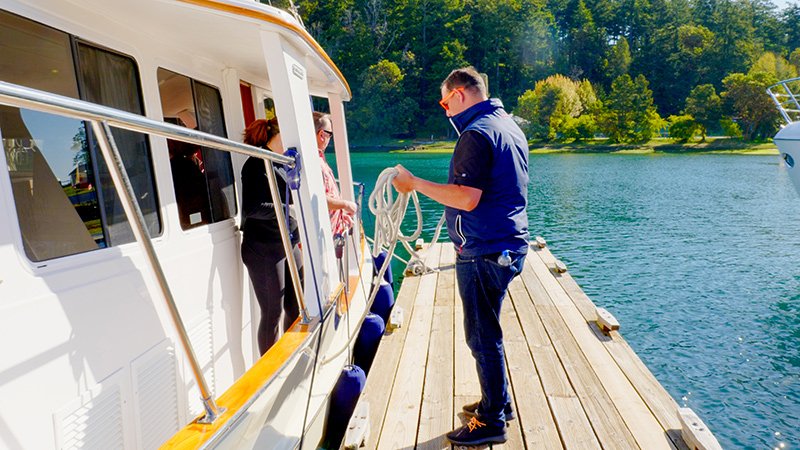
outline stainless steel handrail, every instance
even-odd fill
[[[137,241],[142,245],[147,262],[155,276],[160,293],[166,301],[172,318],[198,384],[206,415],[200,419],[201,423],[212,423],[225,410],[219,408],[215,402],[192,346],[183,322],[148,234],[144,217],[138,204],[135,200],[135,193],[110,129],[108,123],[91,120],[91,125],[98,139],[98,143],[111,175],[114,184]]]
[[[281,200],[271,168],[274,162],[285,164],[294,163],[291,158],[262,149],[209,134],[158,121],[127,112],[0,81],[0,104],[60,115],[90,122],[124,209],[136,238],[143,250],[149,267],[156,281],[160,292],[170,311],[172,319],[197,381],[206,413],[198,423],[213,423],[225,409],[216,405],[194,351],[172,294],[150,239],[144,219],[122,160],[111,133],[110,127],[118,128],[151,135],[155,135],[225,151],[239,153],[264,159],[267,166],[276,211],[280,210]],[[308,313],[299,283],[298,269],[291,253],[291,243],[283,223],[281,228],[284,247],[291,262],[290,267],[304,321],[308,323]]]
[[[767,88],[767,92],[770,96],[784,119],[789,124],[794,122],[790,114],[791,113],[795,114],[800,119],[800,102],[799,102],[796,94],[789,88],[788,83],[796,82],[800,81],[800,77],[784,80],[772,85]],[[777,93],[773,92],[773,88],[777,88],[778,86],[782,87],[785,93]],[[793,104],[796,109],[789,109],[784,106]],[[781,98],[787,98],[789,99],[781,102]]]
[[[151,134],[230,152],[267,159],[280,164],[289,164],[293,162],[292,158],[266,150],[210,134],[155,120],[139,115],[87,102],[40,91],[0,81],[0,103],[12,106],[56,114],[82,120],[106,122],[112,127],[147,134]]]
[[[296,296],[300,305],[301,323],[306,324],[310,324],[310,318],[306,307],[300,278],[296,260],[295,260],[284,211],[281,204],[280,194],[275,176],[273,163],[269,160],[265,160],[265,169],[273,198],[273,203],[277,221],[282,238],[282,242],[286,258],[289,264],[291,278]],[[285,202],[290,202],[288,197]]]

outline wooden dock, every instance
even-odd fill
[[[509,441],[495,448],[514,449],[689,449],[682,439],[677,405],[616,330],[604,335],[597,326],[597,308],[568,273],[556,273],[556,260],[547,248],[536,248],[532,245],[522,274],[512,282],[501,314],[511,395],[518,418],[509,423]],[[453,246],[447,243],[434,246],[426,254],[426,265],[439,269],[436,273],[405,278],[395,304],[404,310],[404,325],[383,338],[359,403],[369,402],[369,435],[365,442],[367,449],[393,450],[406,449],[450,449],[444,434],[469,420],[461,412],[461,406],[481,399],[474,361],[465,343],[461,305],[455,279]]]

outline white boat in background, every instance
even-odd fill
[[[786,123],[774,137],[774,141],[785,164],[786,168],[795,187],[800,194],[800,97],[800,78],[795,78],[778,82],[766,90],[777,106],[782,117]]]
[[[351,174],[343,102],[350,99],[349,87],[336,66],[292,14],[251,1],[221,0],[3,0],[0,4],[0,125],[5,161],[0,168],[0,380],[0,449],[77,449],[316,448],[322,439],[331,390],[351,355],[352,343],[369,308],[372,262],[360,228],[349,237],[343,259],[336,259],[316,144],[310,97],[326,100],[332,117],[339,179],[343,198],[358,201]],[[255,343],[259,309],[240,255],[240,170],[247,156],[257,155],[272,163],[292,163],[290,159],[240,143],[247,122],[277,114],[285,148],[297,148],[301,182],[295,195],[305,267],[300,319],[262,358]],[[181,141],[203,147],[194,157],[201,160],[206,184],[190,195],[207,200],[207,211],[187,210],[178,198],[182,187],[171,171],[168,141]]]

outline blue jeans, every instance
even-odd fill
[[[505,427],[504,406],[511,401],[507,391],[508,382],[506,376],[502,330],[499,319],[502,304],[510,281],[522,271],[525,255],[511,253],[513,263],[508,267],[500,266],[497,262],[498,253],[469,258],[464,258],[458,254],[456,260],[456,275],[463,306],[466,341],[476,362],[482,397],[478,410],[482,418],[490,425]]]

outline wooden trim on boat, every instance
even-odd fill
[[[199,449],[230,422],[298,350],[314,328],[320,323],[320,318],[315,318],[310,324],[302,325],[299,316],[289,330],[241,377],[224,393],[217,400],[217,405],[226,409],[213,424],[201,424],[197,422],[199,417],[181,430],[160,447],[160,450],[194,450]],[[362,251],[359,267],[359,275],[351,277],[351,286],[357,286],[364,266],[365,256],[365,240],[362,233],[361,244]],[[357,289],[352,289],[350,294],[345,295],[344,310],[340,314],[347,310]],[[342,285],[336,295],[344,291]]]
[[[366,241],[362,230],[361,239],[361,258],[358,266],[359,270],[358,275],[354,276],[349,276],[349,284],[352,288],[350,292],[343,295],[344,291],[344,284],[340,283],[335,292],[334,296],[329,301],[329,302],[337,301],[340,296],[345,300],[341,302],[337,302],[337,312],[340,316],[347,312],[352,299],[356,292],[355,286],[357,286],[361,278],[364,265],[365,247]]]
[[[247,403],[280,369],[297,351],[319,322],[318,317],[308,325],[299,324],[299,318],[293,325],[257,362],[224,393],[217,400],[217,406],[228,408],[213,424],[199,424],[196,419],[177,433],[169,440],[161,446],[159,450],[191,450],[198,449],[228,424]]]
[[[352,93],[348,83],[345,78],[336,65],[322,48],[304,28],[268,13],[243,6],[236,5],[215,0],[176,0],[185,3],[190,4],[246,17],[253,18],[277,25],[290,30],[296,33],[321,56],[335,72],[339,78],[344,84],[350,98]]]

